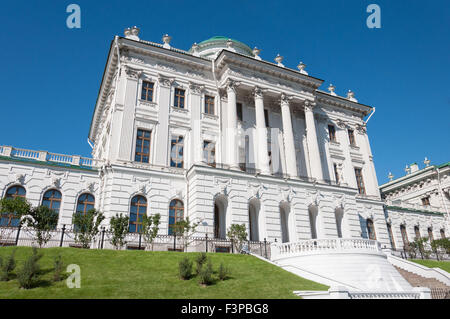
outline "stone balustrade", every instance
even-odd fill
[[[52,153],[45,151],[37,151],[25,149],[17,148],[9,146],[0,146],[0,156],[8,157],[12,158],[25,159],[66,165],[93,168],[99,167],[101,165],[100,161],[91,158],[87,158],[76,155],[68,155],[62,154]]]
[[[321,252],[329,253],[330,252],[355,252],[359,253],[364,252],[368,252],[378,254],[382,254],[381,246],[380,243],[375,240],[363,239],[345,239],[340,238],[336,239],[314,239],[295,242],[281,243],[273,243],[271,246],[272,256],[272,260],[310,254],[310,253]]]

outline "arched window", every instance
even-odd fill
[[[53,189],[46,191],[43,197],[42,204],[42,205],[47,207],[51,209],[57,213],[59,213],[61,202],[62,197],[61,193],[57,190]]]
[[[137,195],[132,198],[130,208],[129,231],[131,233],[141,232],[143,215],[146,215],[147,211],[147,201],[145,197],[140,195]]]
[[[427,231],[428,231],[428,235],[430,242],[434,240],[433,231],[432,232],[432,227],[429,227]]]
[[[418,239],[422,238],[421,237],[419,226],[414,226],[414,229],[415,237]]]
[[[7,213],[2,213],[0,217],[0,226],[7,227],[18,227],[20,221],[16,214],[13,212],[9,212]],[[26,191],[24,187],[20,186],[12,186],[6,191],[5,198],[9,198],[13,199],[17,197],[25,199],[26,193]]]
[[[81,194],[78,198],[77,204],[76,213],[79,213],[85,215],[89,210],[94,209],[95,201],[95,200],[94,196],[88,193],[83,193],[85,194]]]
[[[249,227],[249,240],[252,241],[259,241],[259,221],[258,223],[259,218],[260,204],[258,200],[252,199],[249,203],[248,209]]]
[[[445,236],[445,230],[444,229],[440,229],[440,234],[442,239],[443,239],[447,238]]]
[[[173,226],[178,222],[182,221],[184,218],[184,205],[182,201],[177,199],[175,199],[170,202],[169,209],[169,229],[168,234],[171,235],[173,234]]]
[[[367,226],[368,234],[368,238],[372,240],[376,240],[376,235],[374,225],[372,220],[371,219],[367,219]]]
[[[405,225],[401,225],[400,228],[401,233],[404,246],[408,246],[409,245],[409,241],[408,239]]]

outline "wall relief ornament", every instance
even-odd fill
[[[136,80],[139,79],[140,75],[142,74],[142,70],[138,69],[135,69],[130,67],[126,65],[125,64],[124,68],[127,78],[130,79]]]
[[[254,198],[261,199],[263,195],[266,188],[264,185],[260,184],[256,184],[248,182],[247,181],[248,193],[248,198]]]
[[[202,91],[203,93],[205,87],[204,85],[191,82],[189,82],[189,88],[192,93],[198,94],[202,94]]]
[[[304,105],[304,109],[305,111],[312,112],[313,110],[316,106],[317,105],[316,102],[313,102],[309,100],[305,100],[303,104]]]
[[[324,197],[318,189],[317,191],[307,194],[307,198],[309,199],[307,201],[308,205],[306,206],[315,206],[320,207],[320,205]]]
[[[366,125],[365,123],[363,124],[356,124],[356,130],[361,134],[366,134],[367,130],[366,129]]]
[[[291,187],[287,187],[289,188],[280,188],[280,193],[283,201],[285,201],[289,203],[291,203],[296,194],[296,191]]]
[[[219,193],[225,196],[228,196],[230,192],[231,184],[231,179],[223,179],[215,177],[214,182],[214,184],[216,188],[216,193]]]
[[[174,81],[174,79],[172,78],[167,77],[160,74],[158,74],[158,83],[163,87],[165,87],[170,88],[172,84]]]

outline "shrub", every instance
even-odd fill
[[[40,206],[31,209],[28,215],[24,217],[23,221],[26,221],[27,224],[35,230],[34,239],[38,244],[40,248],[46,244],[50,239],[52,237],[52,233],[56,228],[58,221],[58,213],[51,209],[45,206]]]
[[[218,270],[218,275],[220,280],[225,280],[229,277],[230,271],[228,267],[227,267],[222,263],[221,263]]]
[[[9,257],[8,257],[3,261],[1,257],[0,258],[0,281],[7,281],[10,279],[12,271],[14,270],[16,266],[15,255],[15,250],[13,250],[13,251]]]
[[[161,215],[159,213],[152,216],[148,216],[146,215],[142,216],[142,227],[141,225],[142,236],[146,244],[147,248],[151,248],[152,251],[153,249],[153,243],[158,233],[159,229]]]
[[[125,215],[120,214],[120,215],[113,216],[110,221],[111,228],[112,234],[111,243],[116,247],[114,248],[119,249],[122,247],[126,244],[125,238],[128,232],[128,227],[129,217]]]
[[[206,262],[207,261],[207,257],[206,253],[203,252],[199,254],[196,259],[196,274],[198,275],[201,271],[203,266]]]
[[[190,279],[192,275],[192,261],[190,261],[188,257],[184,257],[179,263],[179,274],[181,279],[186,280]]]
[[[247,235],[245,224],[240,224],[242,225],[236,224],[232,224],[229,228],[227,232],[227,236],[233,243],[237,252],[241,252],[241,251],[243,247],[244,243],[247,239],[248,233]]]
[[[62,279],[63,263],[61,255],[57,255],[54,260],[54,270],[53,281],[56,282],[61,280]]]
[[[210,285],[214,282],[213,277],[213,268],[212,264],[210,260],[207,261],[206,267],[202,267],[202,268],[199,274],[199,280],[200,284],[205,285]]]
[[[94,209],[91,209],[85,214],[78,212],[74,213],[72,220],[74,226],[75,234],[75,241],[81,244],[83,248],[89,248],[90,245],[95,236],[99,233],[99,229],[101,222],[105,219],[104,214]]]
[[[37,285],[39,277],[40,268],[38,262],[42,255],[43,254],[39,254],[36,247],[33,247],[32,255],[28,257],[28,258],[24,263],[23,267],[17,272],[17,277],[19,284],[21,288],[30,289]]]

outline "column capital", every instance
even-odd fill
[[[258,98],[263,98],[263,94],[266,90],[263,89],[257,86],[255,86],[252,91],[252,95],[253,95],[255,99]]]
[[[161,86],[166,87],[170,87],[174,81],[174,79],[172,78],[166,77],[160,74],[158,74],[158,81]]]
[[[225,85],[227,92],[231,90],[235,93],[237,88],[240,84],[241,83],[232,79],[227,79]]]
[[[284,93],[281,93],[280,100],[282,105],[283,104],[290,104],[290,99],[291,101],[293,97]]]
[[[204,90],[205,86],[201,84],[198,84],[193,82],[189,82],[189,88],[192,93],[200,95]]]
[[[357,124],[356,127],[357,131],[361,134],[363,135],[366,134],[367,130],[366,128],[366,124],[365,123],[363,124]]]
[[[139,78],[143,72],[142,70],[138,69],[131,68],[130,66],[126,65],[124,67],[125,74],[128,79],[132,79],[135,80],[139,79]]]
[[[316,107],[317,103],[312,101],[306,100],[305,99],[304,104],[305,111],[309,111],[312,112],[315,107]]]

